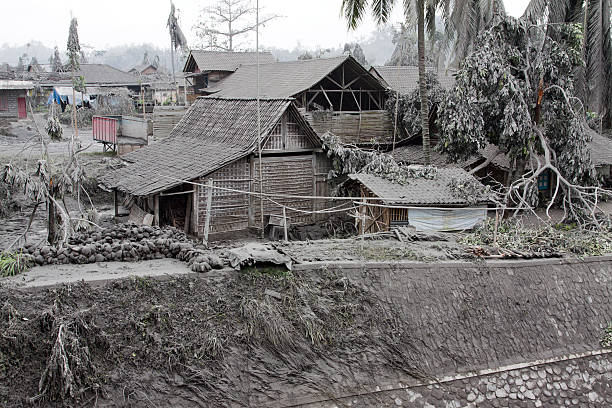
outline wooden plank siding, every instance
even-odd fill
[[[313,154],[301,155],[273,157],[266,157],[262,158],[263,191],[268,194],[279,194],[309,196],[314,196],[316,192],[314,190]],[[306,211],[313,211],[313,199],[275,198],[274,200],[281,205],[276,204],[264,198],[264,215],[274,214],[282,216],[282,206],[287,206]],[[314,221],[312,215],[287,209],[287,215],[293,224],[302,224]],[[255,226],[259,227],[261,214],[259,197],[253,197],[252,202]],[[253,192],[260,192],[259,173],[259,161],[254,157],[254,163]]]
[[[246,230],[249,226],[249,195],[214,189],[212,199],[210,230],[210,234]],[[212,178],[215,187],[220,187],[243,191],[249,191],[251,182],[249,158],[245,158],[236,161],[202,178],[198,182],[205,185]],[[198,185],[197,197],[198,204],[195,210],[197,214],[197,236],[204,236],[204,227],[206,216],[206,208],[207,190],[206,186]]]

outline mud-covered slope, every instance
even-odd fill
[[[599,348],[602,329],[612,315],[612,266],[609,258],[597,260],[485,265],[456,264],[298,265],[292,275],[280,269],[234,272],[221,271],[195,277],[164,280],[130,279],[95,287],[82,284],[35,292],[1,290],[0,385],[1,400],[5,406],[30,406],[29,398],[43,406],[283,406],[338,398],[372,390],[378,385],[428,381],[448,374]]]

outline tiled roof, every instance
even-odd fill
[[[76,74],[85,77],[85,85],[99,85],[139,85],[138,79],[131,74],[105,64],[81,64],[80,71]]]
[[[591,131],[592,136],[592,140],[589,144],[591,148],[591,157],[593,164],[597,167],[599,166],[612,164],[612,139],[601,135],[595,131]]]
[[[495,154],[496,148],[494,145],[490,144],[483,149],[479,150],[478,154],[463,162],[447,163],[447,156],[432,149],[431,154],[431,164],[441,167],[460,167],[464,168],[475,164],[479,162],[483,159],[485,160]],[[423,152],[421,145],[407,145],[398,147],[391,153],[395,160],[407,164],[425,164]],[[506,154],[500,152],[491,162],[491,164],[498,167],[503,170],[510,170],[510,160]]]
[[[279,62],[268,64],[260,64],[260,96],[268,98],[286,98],[294,96],[318,83],[334,70],[347,61],[355,70],[363,71],[363,77],[366,81],[370,76],[366,70],[350,56],[346,55],[332,58]],[[207,91],[218,96],[234,98],[235,97],[246,97],[253,98],[257,96],[257,65],[243,65],[232,74]],[[375,78],[371,77],[372,87],[384,90],[381,84]]]
[[[379,197],[387,204],[399,204],[423,206],[427,205],[431,206],[440,205],[465,206],[469,204],[465,199],[454,195],[449,186],[452,179],[472,179],[478,182],[474,177],[469,175],[465,170],[458,168],[438,168],[435,179],[419,178],[410,179],[408,183],[404,184],[398,184],[375,175],[367,174],[351,174],[349,177],[360,182],[374,194]],[[484,203],[488,201],[484,195],[478,202]]]
[[[370,68],[370,72],[381,77],[388,87],[403,94],[407,94],[417,89],[419,80],[418,67],[414,66],[378,66]],[[438,72],[438,78],[443,89],[448,89],[452,88],[455,82],[454,76],[442,72]],[[426,71],[433,71],[430,67]]]
[[[132,163],[105,176],[100,179],[101,184],[108,188],[115,188],[133,195],[142,196],[164,191],[181,184],[183,180],[192,180],[210,173],[235,160],[244,157],[255,150],[257,143],[257,130],[256,101],[252,99],[225,99],[209,97],[197,99],[173,130],[168,138],[161,142],[135,151],[124,156],[125,160]],[[300,115],[290,99],[260,100],[262,134],[266,136],[287,109],[295,109],[295,114]]]
[[[33,82],[29,81],[11,80],[0,80],[0,90],[18,90],[33,89],[34,87]]]
[[[423,149],[422,145],[409,145],[397,147],[395,149],[391,154],[396,161],[410,165],[414,165],[416,164],[421,165],[425,164]],[[447,163],[446,156],[436,151],[432,147],[431,152],[431,162],[429,163],[441,167],[449,167],[454,165]],[[455,164],[455,166],[461,166],[461,164]]]
[[[201,72],[210,71],[234,71],[241,65],[257,63],[257,52],[223,52],[217,51],[191,50],[191,54],[197,66]],[[275,62],[273,55],[269,52],[260,52],[259,56],[260,64],[266,64]]]

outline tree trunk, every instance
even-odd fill
[[[426,165],[431,163],[431,151],[429,129],[429,113],[428,98],[426,86],[425,57],[424,6],[424,0],[417,0],[418,28],[418,54],[419,60],[418,64],[419,76],[419,89],[421,101],[421,120],[424,160]]]
[[[54,202],[50,199],[48,199],[48,235],[47,239],[50,245],[55,245],[58,239],[57,228],[57,211]]]

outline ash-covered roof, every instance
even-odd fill
[[[592,140],[589,144],[591,151],[591,158],[593,163],[596,167],[606,165],[612,164],[612,139],[601,135],[595,131],[591,131]]]
[[[116,86],[123,85],[123,86],[130,85],[139,85],[138,79],[131,74],[105,64],[80,64],[80,71],[76,74],[84,77],[86,85],[112,85]]]
[[[345,55],[339,57],[260,64],[259,68],[260,86],[260,96],[268,98],[285,98],[292,97],[312,87],[322,80],[329,74],[346,62],[352,70],[360,72],[360,76],[371,84],[372,89],[384,90],[380,82],[376,79],[350,55]],[[242,65],[234,73],[218,83],[215,87],[205,90],[218,96],[231,98],[240,97],[256,98],[257,94],[257,65]]]
[[[419,75],[417,66],[377,66],[371,68],[370,72],[383,80],[386,86],[402,94],[407,94],[418,88]],[[454,76],[439,71],[437,74],[440,84],[443,89],[449,89],[453,87],[455,82]],[[427,68],[427,72],[436,72],[432,68]]]
[[[421,206],[435,206],[439,205],[460,206],[468,206],[470,203],[464,198],[455,195],[449,186],[452,179],[465,180],[470,180],[474,182],[479,183],[474,177],[468,174],[465,170],[458,168],[438,168],[436,176],[433,180],[423,177],[418,177],[411,179],[405,184],[399,184],[375,175],[369,174],[352,174],[348,176],[352,179],[359,181],[376,196],[381,198],[384,203],[389,204],[399,204]],[[485,195],[478,202],[484,203],[489,201]]]
[[[416,164],[421,165],[425,164],[425,160],[422,145],[408,145],[397,147],[391,153],[392,157],[398,162],[404,163],[410,165],[414,165]],[[440,167],[447,167],[452,166],[461,167],[460,163],[457,164],[447,163],[445,155],[435,151],[432,146],[431,153],[431,159],[430,164]]]
[[[11,80],[0,80],[0,90],[26,90],[33,89],[34,87],[33,82],[29,81]]]
[[[196,65],[200,72],[213,71],[226,71],[233,72],[241,65],[257,63],[257,52],[225,52],[219,51],[191,50],[189,57],[188,56],[183,72],[194,72]],[[259,55],[260,64],[265,64],[275,62],[273,55],[269,52],[260,52]]]
[[[226,99],[214,97],[197,98],[170,134],[168,138],[161,142],[135,151],[124,156],[125,160],[132,163],[100,178],[101,184],[111,189],[115,188],[133,195],[142,196],[157,193],[182,184],[183,180],[192,180],[210,173],[226,165],[255,151],[257,144],[257,105],[255,99]],[[294,109],[294,116],[299,117],[299,112],[290,99],[262,99],[260,103],[262,135],[267,135],[287,109]],[[303,119],[301,122],[310,136],[316,138],[314,132]]]

